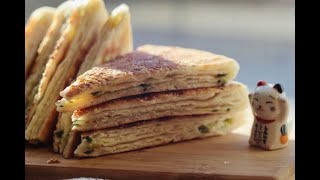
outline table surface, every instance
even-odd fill
[[[127,179],[152,178],[156,177],[162,179],[179,178],[190,179],[199,178],[210,179],[214,178],[235,179],[294,179],[295,169],[295,147],[294,124],[289,136],[290,141],[288,147],[283,149],[272,151],[267,151],[254,147],[248,146],[249,132],[253,121],[249,121],[242,127],[225,136],[208,138],[188,141],[150,148],[134,151],[112,155],[103,156],[95,158],[75,159],[65,159],[59,154],[53,153],[52,149],[26,146],[25,152],[26,158],[26,179],[40,178],[53,179],[70,178],[86,180],[93,178]],[[60,163],[48,164],[45,162],[51,158],[58,159]]]
[[[52,149],[44,148],[36,148],[26,147],[25,153],[26,155],[26,179],[55,179],[78,178],[87,179],[84,177],[115,179],[155,179],[187,179],[244,179],[251,180],[274,179],[293,179],[295,171],[295,142],[290,139],[288,147],[278,150],[270,151],[266,151],[256,147],[252,147],[248,145],[248,136],[231,133],[225,136],[215,137],[188,141],[123,153],[94,158],[76,159],[63,159],[61,155],[52,152]],[[48,164],[45,162],[51,158],[59,159],[59,163]]]

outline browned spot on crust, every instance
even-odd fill
[[[144,52],[135,51],[124,55],[119,56],[105,64],[98,67],[95,67],[85,73],[77,78],[77,81],[81,83],[76,85],[71,85],[69,90],[66,94],[67,97],[71,97],[80,93],[87,89],[89,89],[97,85],[106,85],[110,81],[114,79],[130,76],[137,74],[152,73],[161,69],[166,70],[171,69],[175,69],[179,66],[172,61],[166,60],[159,56],[155,56]]]
[[[228,63],[234,64],[234,69],[237,69],[237,63],[232,59],[221,55],[217,55],[209,52],[199,50],[168,46],[145,45],[137,48],[138,50],[119,56],[103,65],[95,67],[78,77],[76,81],[61,93],[67,100],[85,91],[98,87],[112,85],[121,81],[135,79],[132,77],[140,77],[144,75],[149,76],[156,73],[165,72],[169,72],[175,70],[182,70],[186,68],[193,68],[201,66],[203,69],[207,69],[216,65],[219,66]]]

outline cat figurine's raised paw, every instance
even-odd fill
[[[282,87],[279,83],[274,85],[264,82],[266,81],[259,81],[256,88],[253,93],[249,93],[249,98],[251,106],[252,111],[254,115],[254,120],[252,128],[250,137],[249,144],[254,146],[258,146],[267,150],[271,150],[283,148],[288,145],[288,137],[287,122],[289,111],[289,105]]]

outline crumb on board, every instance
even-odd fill
[[[230,163],[231,162],[225,161],[224,160],[224,165],[226,165]]]
[[[59,163],[60,161],[56,159],[52,158],[48,160],[47,159],[47,164],[55,163]]]

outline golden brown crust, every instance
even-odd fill
[[[54,49],[55,45],[60,36],[60,30],[63,25],[66,21],[67,17],[65,16],[71,11],[70,4],[71,6],[71,1],[67,1],[59,6],[55,12],[52,23],[49,28],[45,36],[40,45],[38,50],[38,54],[36,58],[33,66],[30,72],[30,74],[26,80],[25,89],[25,95],[26,113],[28,113],[30,108],[31,108],[34,98],[37,93],[39,83],[46,64],[49,58],[50,52],[51,54]],[[27,123],[27,118],[26,119],[26,124],[30,123],[28,121]],[[26,118],[27,117],[30,115],[26,114]]]
[[[146,45],[141,46],[137,47],[137,51],[139,51],[162,57],[162,58],[167,59],[180,65],[186,65],[190,66],[195,65],[197,66],[200,65],[217,64],[224,63],[233,59],[224,56],[201,50],[186,48],[175,46],[148,45]]]
[[[41,7],[32,12],[31,16],[29,18],[25,28],[25,77],[27,78],[29,74],[31,68],[37,55],[37,50],[50,25],[55,12],[55,8],[49,7]]]
[[[74,96],[88,89],[99,86],[104,85],[111,84],[114,80],[122,78],[126,78],[126,76],[133,76],[140,73],[140,75],[144,71],[148,73],[162,69],[170,69],[177,67],[177,64],[167,61],[162,60],[158,57],[141,52],[134,51],[134,52],[126,54],[127,55],[120,56],[108,62],[107,64],[96,67],[93,68],[77,78],[76,82],[74,83],[66,89],[67,91],[65,95],[61,93],[59,94],[66,98]]]
[[[238,72],[239,66],[235,60],[223,56],[217,55],[207,52],[197,50],[174,47],[152,46],[142,46],[139,50],[116,58],[101,66],[93,68],[77,78],[76,82],[75,82],[60,93],[60,95],[68,100],[81,93],[94,88],[111,85],[124,82],[133,81],[137,79],[143,79],[143,77],[150,76],[161,72],[188,71],[198,69],[209,71],[207,70],[215,66],[223,67],[227,65],[230,75],[229,79],[233,79]]]
[[[33,128],[37,128],[37,139],[43,142],[43,141],[47,142],[47,138],[48,139],[52,137],[52,131],[56,121],[57,113],[56,108],[54,102],[58,101],[60,97],[59,96],[58,94],[59,90],[55,92],[46,96],[47,90],[45,93],[43,98],[48,102],[48,103],[44,105],[45,107],[41,106],[42,104],[40,103],[40,109],[38,110],[39,104],[38,106],[36,102],[33,106],[34,113],[39,116],[34,119],[33,120],[34,116],[30,116],[31,120],[26,120],[29,122],[33,121],[38,121],[38,118],[41,118],[42,124],[40,127],[31,127]],[[74,59],[77,59],[71,69],[69,69],[69,73],[68,74],[64,80],[60,85],[62,85],[60,89],[61,89],[66,86],[73,77],[78,69],[80,63],[83,58],[83,54],[87,51],[83,50],[78,53],[78,56]],[[27,135],[27,138],[33,139],[35,135]],[[41,109],[46,108],[45,112],[50,111],[49,115],[42,110]],[[32,131],[29,128],[28,126],[27,131]],[[51,96],[50,98],[48,97]]]
[[[133,47],[131,21],[131,17],[130,13],[129,8],[126,4],[121,4],[112,11],[110,17],[104,25],[101,32],[101,45],[96,55],[94,66],[97,66],[107,62],[112,59],[118,56],[132,51]],[[85,72],[81,72],[82,75]]]
[[[105,20],[107,14],[103,0],[86,0],[84,1],[73,1],[76,9],[72,12],[68,26],[63,33],[65,35],[60,38],[62,42],[67,41],[71,41],[70,47],[67,53],[62,55],[60,62],[56,64],[53,62],[53,66],[57,66],[52,74],[43,94],[40,93],[43,91],[38,91],[39,98],[34,103],[36,107],[35,112],[25,133],[25,138],[28,140],[36,140],[43,141],[46,139],[52,139],[52,130],[55,124],[57,112],[54,103],[60,98],[59,93],[74,77],[88,50],[92,45],[96,39],[97,32],[100,28]],[[47,66],[48,71],[51,70],[51,66]],[[60,55],[59,51],[57,54]]]
[[[100,65],[119,55],[121,55],[132,51],[133,44],[132,39],[131,22],[129,9],[127,5],[123,4],[114,9],[108,19],[103,26],[99,34],[98,40],[93,46],[84,61],[80,68],[77,76],[79,76],[94,66]]]
[[[82,63],[77,76],[79,76],[89,69],[92,68],[93,64],[99,65],[111,59],[116,56],[132,51],[133,44],[132,39],[131,24],[129,8],[127,5],[123,4],[114,9],[106,22],[102,28],[98,36],[99,36],[97,41],[90,50],[83,63]],[[71,118],[72,113],[62,113],[58,120],[54,137],[54,150],[61,153],[64,152],[64,158],[72,157],[73,153],[72,148],[75,149],[74,145],[72,145],[74,140],[72,140],[75,136],[71,135],[71,138],[69,135],[71,128]],[[70,143],[66,145],[66,144],[69,139],[70,139]],[[62,137],[58,137],[57,135],[62,135]],[[64,150],[67,145],[67,150]]]

